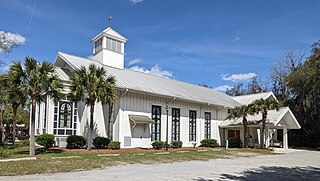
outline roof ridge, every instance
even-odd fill
[[[62,52],[58,52],[58,53],[65,54],[76,57],[84,59],[90,61],[94,61],[96,63],[100,64],[100,65],[116,69],[131,71],[139,73],[150,76],[152,76],[163,79],[168,80],[175,81],[183,83],[188,84],[202,88],[206,89],[213,90],[222,94],[224,94],[220,92],[210,88],[204,87],[196,84],[188,83],[190,82],[185,82],[180,80],[172,79],[164,77],[159,76],[152,74],[150,74],[136,70],[134,70],[127,68],[122,69],[106,65],[104,65],[101,63],[97,61],[83,57],[79,56],[66,53]]]
[[[103,65],[103,64],[94,60],[87,58],[62,52],[59,52],[57,53],[63,56],[65,55],[74,57],[82,59],[86,61],[90,61],[94,63],[96,63],[104,67],[108,67],[108,68],[120,70],[125,71],[129,71],[142,74],[148,76],[156,77],[157,79],[161,79],[173,82],[176,82],[181,84],[193,86],[207,91],[209,90],[209,91],[214,93],[217,94],[227,97],[229,97],[229,99],[236,103],[239,103],[230,96],[221,92],[217,91],[217,90],[205,87],[195,84],[187,82],[186,82],[179,80],[162,77],[155,75],[139,71],[135,70],[133,70],[126,68],[122,69],[113,67],[107,65]],[[221,98],[217,97],[215,97],[219,99]]]
[[[253,93],[243,95],[235,96],[234,95],[235,98],[240,97],[249,96],[263,94],[268,94],[273,92],[271,91],[266,91],[268,92]]]

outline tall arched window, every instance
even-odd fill
[[[161,139],[161,106],[152,106],[152,119],[154,120],[154,124],[152,124],[152,141],[160,141]]]
[[[53,133],[56,135],[66,136],[71,135],[76,135],[77,125],[78,119],[77,102],[73,102],[69,101],[65,96],[61,101],[54,103],[54,122],[53,129],[54,127]]]
[[[68,102],[62,102],[60,106],[59,119],[59,128],[72,128],[72,105]]]

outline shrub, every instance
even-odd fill
[[[174,148],[182,148],[182,146],[183,142],[181,141],[172,141],[171,143],[171,147]]]
[[[9,149],[2,147],[0,147],[0,158],[4,158],[11,154],[11,151],[10,153]]]
[[[108,149],[117,150],[121,149],[120,148],[120,142],[118,141],[111,141],[108,145]]]
[[[214,139],[205,139],[201,141],[201,146],[204,147],[211,147],[212,148],[217,147],[220,145],[216,142],[218,141]]]
[[[241,148],[242,147],[242,143],[240,139],[238,138],[228,138],[228,146],[231,148]]]
[[[35,142],[36,140],[36,143],[40,145],[45,147],[47,149],[51,147],[53,147],[54,143],[55,143],[54,136],[53,134],[44,134],[37,136]]]
[[[161,141],[154,141],[152,144],[152,146],[153,148],[158,150],[164,148],[165,147],[165,143]]]
[[[74,135],[70,135],[72,136],[68,136],[66,140],[67,144],[67,148],[72,149],[76,149],[83,148],[86,144],[86,139],[82,136]]]
[[[93,139],[93,143],[94,147],[98,149],[105,148],[106,148],[111,141],[109,138],[101,137],[97,137]]]
[[[19,140],[19,141],[16,145],[16,147],[28,147],[30,145],[30,141],[28,140]]]

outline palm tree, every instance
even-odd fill
[[[27,102],[28,96],[20,89],[20,85],[22,84],[19,74],[17,77],[9,68],[9,71],[7,75],[5,77],[4,82],[5,80],[7,85],[6,90],[6,92],[8,97],[8,101],[10,102],[12,109],[13,114],[12,131],[12,135],[13,145],[15,145],[16,130],[17,116],[17,111],[20,106],[24,106]]]
[[[3,120],[4,122],[4,116],[5,112],[8,102],[8,96],[5,89],[7,86],[4,75],[0,75],[0,114],[1,112],[0,121],[0,144],[4,139],[4,125]]]
[[[251,114],[249,106],[243,105],[239,106],[241,107],[236,107],[235,109],[231,110],[231,111],[228,116],[227,119],[231,119],[242,118],[244,131],[244,139],[243,137],[244,143],[244,147],[247,148],[248,146],[248,139],[247,122],[247,117],[250,113]]]
[[[256,112],[257,113],[261,112],[262,116],[262,121],[261,119],[262,124],[262,128],[260,130],[260,148],[263,149],[264,147],[265,126],[266,124],[268,112],[268,110],[277,110],[277,112],[280,108],[280,106],[279,102],[273,99],[261,99],[263,98],[256,100],[252,103],[251,110],[252,112]]]
[[[52,98],[56,101],[59,99],[61,93],[60,93],[62,86],[57,76],[54,71],[54,66],[50,63],[46,61],[40,63],[36,60],[32,58],[26,57],[23,67],[20,63],[16,62],[12,64],[9,68],[10,74],[15,77],[21,80],[20,84],[18,87],[20,91],[26,94],[31,101],[31,112],[30,135],[30,156],[35,156],[35,118],[36,104],[41,102],[46,95],[50,96]]]
[[[102,67],[97,67],[93,64],[91,64],[88,69],[86,67],[82,67],[79,69],[74,71],[71,77],[71,85],[70,87],[71,91],[69,95],[71,100],[78,101],[85,101],[86,105],[90,107],[90,119],[88,137],[87,145],[87,149],[90,150],[92,146],[92,135],[94,126],[94,122],[93,118],[94,114],[94,109],[96,101],[100,101],[103,103],[113,104],[116,101],[117,97],[115,93],[115,86],[116,80],[114,76],[110,75],[106,77],[106,70]]]

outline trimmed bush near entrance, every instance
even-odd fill
[[[201,141],[201,145],[199,146],[204,147],[211,147],[212,148],[217,147],[220,145],[216,142],[218,141],[214,139],[205,139]]]
[[[242,146],[242,141],[238,138],[228,138],[228,146],[231,148],[241,148]]]
[[[101,136],[97,137],[93,139],[93,143],[94,147],[98,149],[107,148],[108,144],[111,142],[111,139],[104,137],[99,137]]]
[[[108,149],[117,150],[121,149],[120,148],[120,142],[118,141],[113,141],[108,144]]]
[[[164,148],[165,145],[164,142],[160,141],[155,141],[152,143],[152,147],[157,150]]]
[[[55,143],[54,136],[53,134],[43,134],[38,136],[37,135],[35,142],[36,140],[36,143],[40,145],[45,147],[45,149],[47,149],[54,146]]]
[[[86,139],[82,136],[74,135],[70,135],[72,136],[68,136],[66,140],[67,144],[67,148],[70,149],[76,149],[83,148],[86,144]]]
[[[183,142],[181,141],[172,141],[171,143],[171,147],[174,148],[182,148],[182,146]]]

